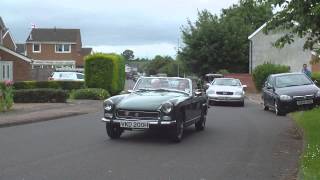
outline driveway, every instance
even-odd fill
[[[291,179],[296,170],[299,152],[301,148],[301,140],[296,138],[292,132],[293,127],[292,122],[288,117],[277,117],[273,112],[264,112],[259,105],[247,102],[245,107],[214,106],[210,108],[207,118],[207,129],[202,132],[196,132],[193,127],[188,128],[182,142],[178,144],[170,142],[167,136],[159,132],[125,132],[120,140],[111,140],[107,138],[104,125],[100,120],[102,112],[19,126],[0,128],[0,179],[10,180],[15,179],[33,180],[60,179],[113,179],[148,180],[152,179],[159,180],[189,180],[240,179],[247,180]]]

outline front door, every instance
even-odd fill
[[[9,80],[13,80],[13,65],[12,61],[0,61],[0,81]]]

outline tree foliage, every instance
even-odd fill
[[[275,46],[281,48],[287,44],[291,44],[296,36],[301,38],[305,37],[306,39],[304,46],[304,50],[305,49],[313,50],[319,54],[320,54],[319,44],[320,42],[320,2],[317,0],[293,0],[289,1],[281,0],[270,0],[274,7],[280,7],[281,11],[277,12],[273,18],[269,21],[265,30],[267,33],[271,31],[277,30],[281,30],[287,32],[275,42]]]
[[[272,17],[272,9],[270,3],[260,0],[261,1],[249,0],[241,0],[238,4],[222,10],[222,14],[219,16],[211,14],[209,11],[205,10],[198,12],[198,18],[194,24],[189,20],[187,26],[182,28],[182,37],[185,45],[181,50],[179,54],[181,55],[183,61],[190,70],[198,75],[202,75],[211,72],[216,72],[221,69],[225,69],[231,72],[248,72],[249,44],[247,37],[267,20]]]
[[[134,58],[134,52],[131,50],[128,49],[126,50],[121,54],[125,59],[126,60],[133,60]]]

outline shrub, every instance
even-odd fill
[[[281,73],[285,73],[290,71],[290,67],[289,66],[272,64],[270,63],[266,63],[261,65],[260,65],[255,68],[253,72],[253,80],[258,91],[259,91],[262,89],[263,85],[266,80],[267,77],[271,74]]]
[[[70,97],[74,99],[83,99],[100,100],[106,99],[111,96],[110,95],[106,90],[99,88],[88,88],[86,89],[80,89],[72,91]]]
[[[61,89],[66,90],[79,89],[84,88],[84,82],[78,81],[22,81],[18,82],[15,82],[14,85],[13,84],[15,90],[24,89],[29,89],[46,88]]]
[[[123,90],[125,81],[125,69],[124,60],[122,56],[114,54],[109,54],[97,53],[92,55],[87,56],[85,60],[85,80],[87,88],[101,88],[106,90],[112,94],[112,95],[120,93]]]
[[[217,72],[219,74],[224,74],[222,75],[229,74],[229,71],[226,69],[222,69]]]
[[[320,88],[320,72],[316,72],[318,73],[312,73],[312,78],[313,82],[315,79],[317,82],[317,86],[319,86]]]
[[[13,105],[13,93],[12,82],[10,81],[5,81],[2,83],[0,83],[0,112],[6,111],[10,109]]]
[[[34,103],[59,102],[66,102],[67,98],[68,98],[68,94],[66,90],[57,89],[47,88],[43,88],[39,89],[28,89],[14,90],[14,102],[23,103]]]

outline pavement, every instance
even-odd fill
[[[196,132],[194,126],[186,128],[182,143],[173,143],[169,139],[166,131],[127,131],[117,140],[110,140],[107,136],[105,130],[105,124],[101,122],[102,108],[94,113],[62,118],[52,121],[47,121],[16,126],[0,128],[0,179],[13,180],[19,179],[30,180],[81,179],[136,180],[212,180],[216,179],[223,180],[272,180],[293,179],[296,174],[299,157],[302,147],[302,138],[297,138],[292,130],[294,126],[293,121],[288,117],[275,116],[274,112],[264,111],[262,107],[250,101],[245,101],[245,107],[219,106],[213,106],[209,109],[207,117],[207,128],[201,132]]]
[[[262,98],[261,97],[261,93],[246,93],[246,95],[244,96],[248,97],[246,98],[253,102],[257,104],[263,104]]]
[[[42,121],[58,119],[59,118],[84,114],[96,112],[100,110],[102,106],[102,101],[92,100],[73,100],[66,103],[16,103],[10,111],[2,113],[0,113],[0,127],[10,126]]]

